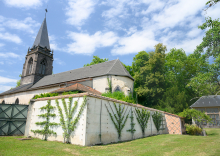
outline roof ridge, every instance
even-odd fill
[[[106,74],[108,74],[111,70],[117,61],[119,59],[116,59],[114,63],[110,69]]]
[[[118,58],[119,61],[125,73],[125,74],[129,74],[131,76],[130,73],[127,70],[122,63]],[[126,71],[125,70],[126,70]],[[126,72],[127,71],[127,72]],[[127,73],[128,72],[128,73]]]
[[[75,70],[82,69],[82,68],[86,68],[97,65],[109,62],[117,60],[117,59],[109,61],[108,61],[96,64],[88,66],[78,68],[66,71],[54,74],[51,74],[55,76],[55,75],[63,73],[68,72]],[[50,76],[51,76],[51,75],[47,75],[43,77]]]

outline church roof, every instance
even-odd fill
[[[5,95],[14,93],[19,92],[27,91],[28,90],[32,90],[37,88],[55,84],[63,83],[65,82],[78,80],[88,78],[92,78],[106,75],[110,75],[123,76],[131,78],[133,81],[134,79],[133,78],[125,68],[118,58],[115,60],[114,60],[97,64],[85,67],[72,70],[56,74],[50,75],[45,76],[33,85],[33,83],[23,85],[10,90],[2,93],[0,95]]]
[[[218,106],[219,108],[220,104],[220,95],[211,95],[207,96],[203,96],[198,99],[195,103],[190,106],[191,108],[200,107],[214,107]]]
[[[83,79],[88,78],[99,77],[97,76],[112,75],[125,76],[131,78],[133,81],[134,79],[133,78],[125,68],[119,59],[114,60],[97,64],[85,67],[72,70],[56,74],[46,76],[41,79],[30,88],[36,88],[48,85],[57,84],[57,83],[66,82],[70,81]]]
[[[72,85],[64,88],[60,88],[56,90],[51,92],[52,93],[60,93],[65,92],[78,90],[79,91],[87,92],[99,95],[101,95],[101,92],[98,91],[90,87],[77,83],[76,83]]]
[[[34,48],[34,46],[38,46],[38,45],[44,48],[45,47],[47,47],[47,49],[50,49],[49,39],[48,34],[46,21],[46,17],[45,17],[43,22],[38,33],[33,45]]]

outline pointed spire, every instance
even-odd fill
[[[34,48],[34,46],[38,46],[38,45],[44,48],[45,47],[48,49],[50,49],[49,39],[48,34],[46,21],[46,17],[45,17],[43,22],[38,33],[34,43],[33,46]]]

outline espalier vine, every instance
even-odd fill
[[[147,128],[147,124],[150,116],[150,112],[145,109],[142,108],[140,112],[140,110],[136,108],[135,110],[135,114],[138,122],[141,128],[143,137],[145,136],[145,128]]]
[[[84,96],[82,106],[81,104],[80,109],[76,117],[73,120],[73,115],[75,110],[76,110],[78,104],[78,100],[74,102],[74,106],[72,106],[72,97],[69,97],[68,107],[65,100],[66,99],[62,99],[62,102],[65,114],[65,118],[64,119],[63,111],[60,106],[59,103],[59,102],[56,98],[56,103],[60,117],[60,125],[61,125],[64,132],[63,134],[64,138],[64,143],[70,143],[70,137],[71,133],[75,130],[77,124],[80,118],[80,116],[82,113],[87,102],[87,98],[88,97]]]
[[[132,140],[133,139],[134,133],[136,130],[134,128],[135,122],[134,124],[134,120],[133,111],[131,107],[131,113],[130,120],[131,118],[131,122],[130,126],[131,124],[131,129],[130,129],[126,131],[131,132],[132,136]]]
[[[155,113],[154,111],[154,114],[152,116],[155,126],[157,130],[157,133],[159,133],[160,128],[162,124],[163,118],[162,113],[156,111]]]
[[[112,121],[114,125],[117,130],[118,134],[118,138],[120,142],[121,140],[121,134],[122,130],[124,127],[128,118],[129,112],[125,117],[125,115],[127,111],[127,108],[125,112],[124,109],[125,111],[125,105],[122,109],[121,106],[121,104],[119,104],[118,109],[115,103],[114,101],[114,105],[116,112],[115,114],[114,112],[110,104],[109,104],[111,109],[112,113],[111,113],[106,105],[105,105]]]
[[[58,123],[50,122],[49,123],[50,118],[49,120],[50,117],[55,117],[56,115],[57,114],[53,114],[49,113],[52,112],[50,111],[56,108],[52,106],[51,105],[51,100],[48,100],[47,103],[47,105],[40,108],[42,110],[40,111],[46,110],[46,112],[47,113],[38,115],[39,117],[46,118],[46,121],[40,122],[36,122],[35,124],[40,126],[44,126],[43,130],[31,130],[32,132],[36,134],[36,133],[39,134],[43,135],[42,140],[45,140],[46,141],[48,136],[52,134],[54,134],[55,136],[56,132],[53,132],[55,131],[49,129],[49,127],[58,126]]]

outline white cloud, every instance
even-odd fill
[[[11,86],[5,85],[7,86],[3,85],[0,85],[0,92],[3,92],[9,90],[15,86]]]
[[[15,79],[8,78],[0,76],[0,84],[3,84],[16,82],[18,81]]]
[[[73,25],[79,27],[84,24],[85,20],[89,18],[90,14],[93,13],[94,9],[94,7],[96,3],[94,0],[68,0],[68,7],[66,9],[66,16],[68,16],[67,23],[71,25]]]
[[[11,34],[6,32],[7,33],[0,33],[0,39],[12,42],[19,44],[22,42],[21,38],[15,34]]]
[[[19,30],[33,34],[35,33],[35,28],[39,28],[40,24],[41,23],[39,23],[31,18],[32,17],[28,17],[23,20],[19,20],[11,18],[6,18],[2,16],[0,16],[0,21],[1,25],[0,26],[5,29],[6,28],[15,29]]]
[[[41,6],[42,4],[42,0],[4,0],[5,3],[10,6],[16,7],[30,9],[27,7],[34,7]]]
[[[217,3],[217,4],[209,8],[204,15],[204,16],[208,17],[207,16],[214,18],[212,19],[216,19],[220,18],[220,8],[219,10],[220,6],[220,3]]]
[[[20,55],[14,54],[16,53],[8,52],[9,53],[6,52],[4,53],[0,53],[0,58],[20,58]]]
[[[65,65],[66,63],[58,58],[54,58],[54,62],[60,65]]]
[[[157,44],[157,41],[155,40],[153,32],[145,30],[146,31],[140,31],[133,34],[129,36],[120,38],[118,41],[118,42],[114,47],[111,52],[114,55],[121,55],[133,53],[136,53],[143,50],[148,50],[153,49],[154,45]]]
[[[112,32],[109,32],[103,33],[99,31],[94,34],[95,35],[90,35],[85,33],[81,33],[69,32],[69,36],[74,42],[70,44],[66,45],[68,46],[67,52],[71,53],[72,54],[82,54],[89,55],[93,54],[96,49],[98,48],[111,46],[116,42],[118,38],[116,34]]]
[[[4,46],[6,44],[0,43],[0,48]]]

